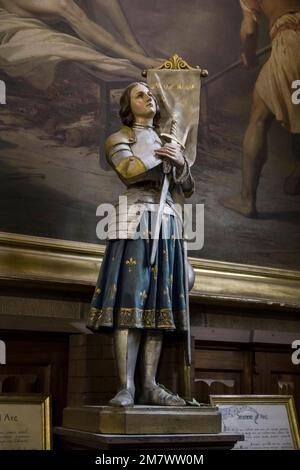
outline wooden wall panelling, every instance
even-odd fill
[[[255,351],[255,369],[253,393],[256,394],[269,394],[294,395],[295,403],[299,418],[300,418],[300,365],[294,365],[291,360],[292,350],[272,351]]]
[[[13,393],[46,393],[52,395],[52,409],[53,425],[61,425],[62,411],[66,404],[69,335],[60,333],[28,332],[10,332],[2,330],[0,334],[2,340],[6,342],[7,356],[7,364],[0,367],[0,378],[2,393],[6,392]]]
[[[18,365],[14,366],[8,365],[2,365],[0,369],[0,393],[50,393],[50,380],[51,366]]]
[[[214,394],[246,394],[251,393],[252,383],[252,375],[251,371],[252,365],[252,351],[224,348],[216,348],[200,347],[196,340],[193,361],[193,394],[198,401],[205,402],[209,402],[209,395]]]

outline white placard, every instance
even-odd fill
[[[235,444],[234,450],[294,450],[299,448],[299,435],[297,425],[294,405],[291,397],[287,396],[256,396],[220,396],[211,396],[211,402],[218,407],[222,415],[222,432],[239,433],[244,435],[245,440]]]

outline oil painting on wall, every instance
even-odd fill
[[[56,0],[36,1],[0,0],[0,79],[6,83],[6,104],[0,105],[0,231],[100,244],[96,237],[96,210],[99,204],[116,201],[123,188],[115,175],[99,166],[99,158],[104,159],[104,137],[118,127],[117,111],[120,94],[127,84],[141,78],[141,70],[157,65],[176,53],[192,65],[198,65],[209,70],[209,78],[202,81],[201,108],[197,157],[193,172],[196,182],[196,192],[190,202],[205,204],[205,243],[203,249],[189,255],[214,260],[288,268],[300,268],[300,183],[288,179],[296,165],[291,148],[291,136],[279,123],[273,122],[269,134],[269,157],[260,177],[257,198],[258,217],[248,217],[226,207],[226,200],[241,189],[242,144],[249,119],[252,92],[261,66],[268,58],[270,41],[267,22],[261,21],[258,49],[262,49],[259,66],[249,71],[239,62],[241,53],[240,30],[242,14],[239,0],[163,0],[150,2],[146,0],[93,0],[60,2]]]

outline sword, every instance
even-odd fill
[[[170,174],[172,171],[172,166],[170,162],[164,161],[163,164],[163,170],[164,176],[162,189],[161,191],[159,207],[155,224],[154,236],[150,261],[151,265],[154,265],[157,251],[163,212],[170,184]],[[186,305],[186,319],[187,329],[186,333],[187,337],[185,343],[185,354],[186,364],[189,370],[191,363],[191,332],[190,327],[189,304],[189,288],[188,284],[187,261],[187,242],[183,239],[183,253],[185,272],[185,277],[184,281],[185,285]],[[172,119],[170,134],[162,133],[161,136],[167,139],[172,143],[176,143],[180,145],[183,150],[184,148],[183,144],[176,138],[176,120]]]
[[[188,259],[187,252],[187,242],[184,238],[183,241],[183,252],[185,272],[184,274],[185,276],[185,285],[186,307],[186,324],[187,328],[186,335],[187,335],[186,340],[184,343],[185,347],[185,354],[186,364],[188,367],[191,366],[192,359],[191,356],[191,329],[190,322],[189,299],[189,288],[187,268],[187,263]]]
[[[153,241],[151,254],[150,261],[152,267],[155,263],[156,255],[157,251],[163,212],[166,201],[169,188],[170,184],[170,174],[172,171],[172,164],[167,161],[163,161],[163,174],[164,172],[163,183],[160,198],[159,207],[156,218],[155,225]],[[176,119],[172,119],[170,134],[162,133],[161,136],[167,139],[172,143],[176,143],[180,145],[184,150],[184,147],[181,142],[177,139],[176,134]]]

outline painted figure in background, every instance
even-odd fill
[[[30,81],[32,85],[38,88],[45,89],[53,82],[56,65],[65,60],[74,61],[87,66],[99,73],[100,77],[110,77],[114,76],[132,78],[140,76],[140,68],[145,69],[155,65],[156,61],[146,56],[145,52],[137,41],[123,12],[117,0],[94,0],[93,7],[98,8],[108,17],[122,38],[122,42],[88,17],[83,8],[79,6],[80,1],[68,0],[0,0],[0,68],[10,76],[24,78]],[[62,22],[70,26],[77,36],[65,33],[55,29],[55,25]]]
[[[300,194],[300,105],[293,104],[292,97],[294,91],[292,87],[294,82],[300,79],[300,0],[239,0],[244,14],[241,29],[241,35],[244,51],[242,56],[244,63],[247,67],[253,67],[257,65],[256,49],[258,30],[258,16],[263,13],[269,21],[272,44],[272,52],[269,59],[262,69],[255,85],[250,120],[244,139],[243,148],[242,181],[242,189],[240,194],[222,201],[222,205],[247,217],[253,217],[257,216],[256,199],[257,191],[262,169],[268,158],[267,143],[268,130],[274,117],[292,134],[292,141],[293,153],[295,160],[295,167],[293,172],[286,180],[284,189],[289,194]]]
[[[174,191],[180,191],[187,198],[194,192],[194,182],[191,175],[189,165],[183,154],[179,145],[171,143],[163,145],[157,132],[160,114],[158,105],[147,84],[138,82],[128,86],[120,100],[120,116],[124,126],[119,131],[108,138],[106,146],[107,160],[127,187],[126,195],[128,207],[138,207],[138,212],[128,210],[125,214],[119,206],[117,225],[109,227],[109,240],[97,283],[88,321],[88,327],[95,332],[105,326],[114,329],[114,341],[120,388],[109,404],[117,406],[131,406],[136,402],[143,404],[174,406],[184,406],[186,401],[157,384],[156,377],[161,350],[164,331],[187,331],[187,302],[185,278],[185,258],[183,245],[181,221],[173,197]],[[155,263],[151,265],[150,260],[153,241],[150,234],[153,229],[151,214],[155,213],[159,204],[163,170],[163,162],[168,162],[174,167],[173,178],[164,208]],[[142,349],[140,374],[141,382],[141,393],[136,398],[134,378],[138,352],[141,344]],[[128,220],[124,226],[124,214]]]

